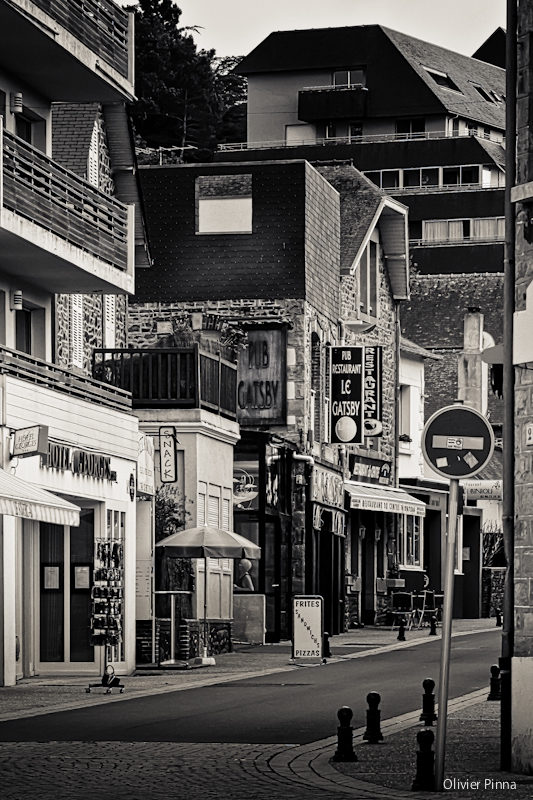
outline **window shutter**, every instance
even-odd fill
[[[198,490],[197,513],[197,523],[199,527],[205,526],[206,522],[206,491],[207,487],[205,483],[199,483]]]
[[[219,514],[219,496],[209,495],[208,500],[208,520],[207,525],[215,527],[219,527],[220,523]]]
[[[223,498],[222,503],[222,526],[221,524],[222,529],[230,531],[231,530],[230,513],[230,500],[226,498]]]
[[[87,179],[89,183],[98,188],[99,184],[99,134],[97,121],[95,121],[92,132],[88,156],[87,167]]]
[[[83,307],[83,295],[79,294],[72,294],[70,300],[70,366],[83,369],[84,365],[84,330]]]
[[[103,347],[112,349],[116,347],[116,299],[115,295],[103,295]]]

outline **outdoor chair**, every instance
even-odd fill
[[[405,619],[407,631],[412,627],[415,614],[415,611],[413,603],[413,595],[409,592],[397,592],[392,594],[391,599],[391,612],[393,620],[392,629],[393,630],[399,622],[402,617]]]
[[[432,615],[435,614],[435,592],[431,590],[425,590],[414,597],[415,615],[417,622],[417,627],[420,628],[426,619],[426,623]]]

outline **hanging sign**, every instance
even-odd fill
[[[364,348],[359,346],[331,347],[330,369],[331,405],[330,421],[331,443],[342,444],[364,444],[364,432],[363,425],[364,417],[363,372]]]
[[[247,331],[247,348],[239,352],[238,367],[237,406],[237,418],[241,425],[266,423],[273,424],[284,424],[286,420],[286,333],[284,329],[261,329]]]
[[[321,659],[323,650],[323,597],[316,595],[298,595],[293,598],[293,627],[292,658],[314,658]]]
[[[383,432],[382,415],[382,346],[364,346],[364,436],[371,437],[381,436]]]
[[[177,465],[175,428],[171,426],[164,426],[159,429],[160,459],[160,474],[162,483],[173,483],[177,481]]]
[[[37,425],[13,431],[13,442],[12,457],[21,457],[32,456],[38,454],[46,455],[48,451],[48,426]]]

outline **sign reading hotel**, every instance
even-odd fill
[[[381,436],[383,432],[382,415],[382,350],[381,346],[364,346],[364,436],[371,437]]]
[[[317,595],[313,596],[301,596],[293,597],[293,639],[292,658],[322,658],[323,628],[323,598]]]
[[[41,455],[41,467],[65,472],[70,471],[75,475],[113,482],[117,480],[116,471],[111,469],[111,457],[103,454],[86,451],[57,443],[49,442],[46,455]]]
[[[363,444],[365,435],[363,426],[364,414],[363,381],[364,347],[331,347],[330,369],[331,405],[330,421],[331,443],[344,444]]]
[[[173,483],[177,481],[177,465],[176,442],[175,428],[171,426],[164,426],[159,429],[160,451],[160,475],[162,483]]]
[[[247,347],[240,352],[238,365],[237,406],[237,417],[240,424],[253,424],[268,423],[283,424],[286,420],[286,335],[284,329],[252,329],[247,331]]]
[[[46,455],[48,448],[48,426],[37,425],[13,431],[13,440],[12,457],[23,457],[32,456],[37,454]]]

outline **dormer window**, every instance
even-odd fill
[[[473,84],[474,87],[478,93],[485,101],[493,103],[495,102],[495,100],[483,87],[479,85]]]
[[[333,86],[339,87],[366,86],[366,69],[363,67],[351,68],[353,69],[338,70],[333,73]]]
[[[425,67],[424,68],[425,70],[435,82],[440,86],[447,89],[462,93],[459,88],[452,79],[447,73]]]

